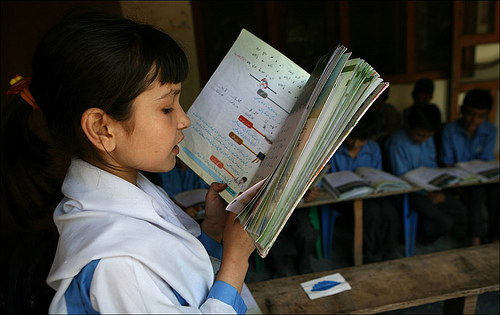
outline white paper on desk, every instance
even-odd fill
[[[302,283],[300,284],[311,300],[313,300],[322,297],[336,294],[347,290],[351,290],[351,287],[347,281],[343,277],[340,273],[330,275],[315,279]],[[339,282],[341,283],[327,290],[321,291],[312,291],[313,286],[319,282],[324,281],[328,281],[326,280]]]

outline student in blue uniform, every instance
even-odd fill
[[[424,166],[433,168],[437,167],[437,156],[433,136],[440,128],[441,124],[440,111],[434,104],[422,104],[418,106],[413,106],[408,114],[408,118],[404,128],[394,133],[385,143],[385,147],[392,173],[399,177],[411,170]],[[419,212],[419,227],[423,233],[423,237],[429,241],[434,241],[439,237],[451,231],[454,226],[462,224],[465,219],[465,206],[448,191],[427,192],[421,191],[409,194],[410,209]]]
[[[473,160],[495,160],[494,152],[497,136],[497,129],[495,125],[487,120],[493,104],[493,99],[488,90],[475,89],[467,92],[461,107],[462,117],[445,125],[443,129],[440,156],[441,163],[447,166],[453,166],[459,162],[465,162]],[[498,205],[499,201],[499,183],[464,187],[460,188],[466,202],[468,210],[468,226],[472,244],[477,245],[481,244],[481,238],[487,237],[490,241],[498,241],[499,237]],[[485,203],[489,214],[488,234],[484,230],[484,221],[482,207]]]
[[[399,215],[392,202],[392,199],[381,197],[381,198],[363,199],[363,237],[364,261],[369,263],[398,257],[398,251],[399,235],[401,228],[401,221]],[[330,172],[344,171],[345,170],[353,171],[360,167],[369,167],[378,169],[382,169],[382,159],[381,150],[378,144],[369,138],[374,135],[376,125],[375,117],[373,111],[368,111],[352,131],[329,162],[331,166]],[[346,215],[353,211],[340,210],[338,204],[330,206]]]
[[[158,176],[160,186],[167,192],[170,198],[174,200],[175,195],[179,194],[179,193],[197,189],[209,189],[209,185],[205,183],[202,179],[183,162],[178,158],[176,158],[176,165],[171,171],[159,173]],[[198,213],[203,207],[201,206],[193,206],[185,208],[180,206],[187,214],[194,218],[196,217]]]

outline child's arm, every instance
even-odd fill
[[[487,125],[491,128],[487,128],[490,130],[486,133],[488,135],[487,136],[484,140],[484,145],[483,150],[481,154],[478,158],[486,161],[495,159],[495,154],[494,154],[497,136],[497,132],[496,128],[493,124],[489,124]]]
[[[247,273],[249,264],[248,260],[255,247],[254,243],[244,228],[236,217],[236,214],[230,212],[228,216],[223,241],[223,251],[221,263],[221,266],[217,275],[216,280],[225,282],[237,289],[240,294]]]
[[[207,194],[205,206],[206,217],[201,226],[204,233],[219,243],[223,240],[223,248],[221,264],[216,280],[225,282],[233,287],[240,292],[249,266],[248,260],[255,247],[253,242],[244,228],[236,218],[235,214],[225,210],[227,203],[217,194],[228,186],[225,184],[213,183],[210,188]]]

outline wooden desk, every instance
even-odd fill
[[[404,194],[421,190],[421,188],[415,187],[411,189],[394,192],[371,194],[354,199],[337,200],[324,189],[320,189],[320,193],[318,199],[312,202],[307,203],[305,202],[299,204],[296,208],[301,208],[336,203],[340,202],[353,201],[354,221],[354,237],[353,248],[354,264],[355,266],[363,264],[363,199],[378,198],[387,196]]]
[[[474,313],[478,294],[499,290],[499,244],[489,244],[403,258],[376,263],[296,276],[251,283],[247,285],[263,313],[344,314],[348,313],[363,314],[370,314],[411,307],[445,300],[444,311],[450,313]],[[339,272],[351,286],[350,290],[311,301],[300,285],[303,282]]]

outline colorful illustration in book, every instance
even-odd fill
[[[267,78],[264,78],[260,80],[251,74],[250,75],[250,76],[259,82],[259,87],[262,87],[257,90],[257,94],[263,98],[266,99],[266,98],[276,105],[279,108],[285,112],[285,113],[290,114],[289,112],[282,107],[272,99],[268,97],[268,93],[267,93],[262,89],[266,89],[269,90],[275,94],[277,94],[274,90],[269,87],[268,83]]]
[[[247,179],[248,178],[244,177],[238,178],[233,175],[230,171],[226,169],[224,163],[221,162],[218,158],[211,154],[210,159],[218,168],[223,169],[232,177],[234,182],[240,186],[244,185],[246,183]]]
[[[259,161],[259,159],[261,163],[264,160],[265,156],[265,154],[261,152],[257,153],[259,154],[256,153],[246,145],[245,146],[244,141],[233,132],[232,131],[229,133],[229,137],[234,140],[234,141],[240,145],[244,146],[246,148],[253,154],[257,157],[251,162],[253,163]]]
[[[272,141],[261,132],[257,129],[254,126],[252,122],[247,119],[247,118],[242,115],[240,115],[238,119],[241,122],[247,127],[250,129],[253,129],[259,134],[270,144],[272,144]]]

